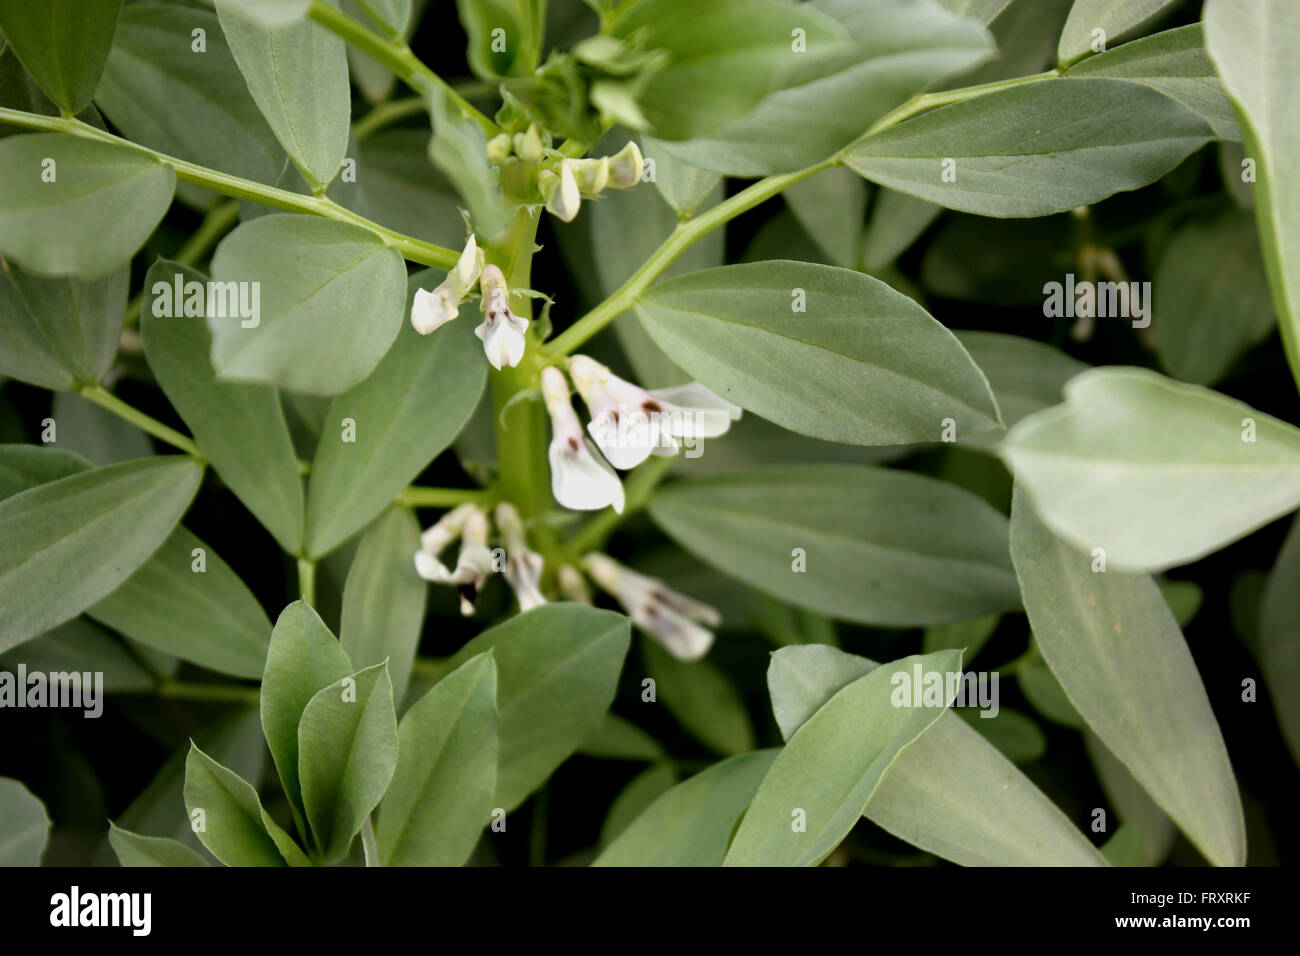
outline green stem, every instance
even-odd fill
[[[198,447],[191,439],[127,404],[97,385],[87,385],[77,390],[81,396],[110,411],[149,434],[190,455],[202,463],[204,459]]]
[[[352,46],[386,66],[400,79],[418,93],[425,97],[435,87],[439,88],[483,129],[486,136],[491,137],[500,132],[500,128],[473,106],[450,85],[431,70],[413,54],[406,42],[400,36],[386,40],[322,0],[312,0],[309,17],[340,37]]]
[[[739,215],[775,196],[790,186],[834,164],[833,158],[795,172],[772,176],[762,179],[692,220],[681,223],[644,263],[607,299],[544,347],[543,359],[553,361],[569,354],[631,307],[636,298],[690,246],[705,235]]]
[[[315,603],[315,561],[305,557],[298,557],[297,564],[299,590],[302,600],[308,604],[314,607]]]
[[[363,117],[352,126],[353,134],[358,141],[363,140],[379,130],[412,116],[425,113],[427,108],[424,100],[419,97],[411,97],[403,99],[387,101],[376,105]]]
[[[361,833],[365,863],[366,867],[381,867],[375,834],[370,816],[366,816]]]
[[[459,256],[459,252],[409,237],[373,222],[340,206],[324,196],[308,196],[244,179],[164,154],[108,133],[73,118],[46,116],[0,107],[0,121],[33,129],[70,134],[132,149],[173,168],[178,179],[233,198],[249,200],[274,208],[347,222],[367,230],[411,261],[444,269],[452,268]]]
[[[258,705],[260,698],[259,688],[235,684],[186,682],[167,679],[160,683],[153,691],[160,697],[174,699],[237,702]]]
[[[410,508],[451,508],[463,503],[473,503],[483,505],[489,504],[492,499],[492,491],[484,489],[464,489],[409,486],[397,495],[396,503],[400,506]]]
[[[879,119],[869,128],[862,138],[868,137],[922,112],[935,108],[1000,90],[1060,76],[1057,70],[1053,69],[1041,73],[1018,77],[967,87],[915,96]]]
[[[574,562],[585,553],[603,548],[608,539],[617,527],[630,517],[643,509],[648,503],[654,489],[676,461],[676,457],[654,457],[631,472],[625,483],[625,504],[623,514],[618,514],[610,507],[598,514],[581,527],[566,544],[569,559]]]

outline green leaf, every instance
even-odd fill
[[[293,809],[300,832],[306,832],[299,774],[299,725],[304,709],[319,691],[352,674],[353,669],[346,653],[313,609],[303,601],[296,601],[282,611],[272,632],[261,689],[260,708],[262,727],[288,801]]]
[[[726,757],[755,749],[755,735],[744,701],[726,674],[706,659],[688,662],[679,660],[653,640],[643,640],[640,646],[648,675],[655,680],[657,698],[691,734],[716,753]]]
[[[122,0],[46,0],[36,3],[25,0],[0,0],[0,27],[8,43],[45,93],[68,115],[79,112],[90,103],[112,45]]]
[[[54,447],[22,444],[2,444],[0,448],[0,500],[11,497],[21,491],[84,471],[91,467],[89,462],[75,453]]]
[[[666,752],[655,738],[630,721],[609,711],[595,730],[577,750],[581,754],[597,758],[657,762],[666,757]]]
[[[371,811],[377,806],[393,776],[398,754],[398,734],[391,683],[385,662],[361,670],[320,690],[304,708],[298,729],[299,747],[299,769],[303,804],[317,850],[325,862],[341,860]]]
[[[135,641],[219,672],[256,680],[263,675],[271,624],[260,604],[237,574],[206,544],[184,528],[178,526],[149,560],[107,597],[90,607],[85,613]],[[194,570],[201,559],[205,571]]]
[[[1088,55],[1097,39],[1103,40],[1103,50],[1148,26],[1179,0],[1075,0],[1060,38],[1057,56],[1063,65]],[[1097,30],[1103,31],[1101,37],[1097,38]]]
[[[1009,4],[1012,0],[937,0],[939,5],[957,15],[971,18],[985,24],[991,23]]]
[[[774,748],[734,756],[717,763],[664,793],[612,840],[592,866],[718,866],[722,863],[737,820],[749,804],[780,750]]]
[[[1260,613],[1256,654],[1284,737],[1296,762],[1300,766],[1300,641],[1296,640],[1295,621],[1300,618],[1300,522],[1294,520],[1268,578]]]
[[[43,278],[28,274],[11,264],[0,272],[0,373],[43,387],[64,390],[73,388],[77,383],[97,383],[104,377],[116,354],[128,295],[129,270],[125,267],[93,280],[74,278]]]
[[[371,377],[332,401],[313,463],[307,498],[305,550],[315,558],[327,554],[373,519],[434,459],[448,447],[472,415],[485,386],[487,367],[470,321],[462,320],[428,337],[421,337],[404,321],[395,341]],[[425,272],[412,278],[411,295],[421,283],[432,289],[434,281]],[[354,423],[353,433],[345,437],[346,421]]]
[[[953,103],[859,140],[844,152],[846,164],[876,183],[953,209],[1002,218],[1027,218],[1047,215],[1100,201],[1117,192],[1135,189],[1157,180],[1212,137],[1212,130],[1195,112],[1155,90],[1126,80],[1073,78],[1036,81]],[[956,180],[943,181],[946,169]]]
[[[195,831],[202,843],[226,866],[286,866],[285,861],[269,829],[276,826],[265,813],[255,789],[238,775],[217,762],[191,743],[185,769],[184,802],[194,827],[198,827],[200,818],[203,826]],[[202,817],[195,816],[200,809]]]
[[[170,456],[140,460],[90,470],[24,491],[0,502],[0,651],[32,638],[71,618],[113,591],[155,552],[175,526],[197,490],[203,469],[187,457]],[[41,601],[30,600],[31,594],[42,594]]]
[[[1245,351],[1269,336],[1275,325],[1268,283],[1253,218],[1248,212],[1232,209],[1216,216],[1191,221],[1173,235],[1163,249],[1151,289],[1156,350],[1162,365],[1177,379],[1209,386],[1224,377]]]
[[[1138,830],[1142,836],[1142,856],[1147,866],[1157,866],[1164,862],[1177,837],[1177,831],[1172,821],[1146,793],[1128,770],[1091,731],[1084,731],[1084,743],[1105,793],[1121,824]]]
[[[973,659],[991,638],[1001,619],[1001,615],[993,614],[984,616],[937,625],[926,628],[923,637],[923,653],[929,653],[944,649],[963,649],[963,660],[968,662]]]
[[[657,799],[673,787],[678,781],[678,774],[675,766],[669,760],[653,765],[641,771],[618,793],[610,804],[603,823],[598,845],[603,849],[640,816]]]
[[[276,26],[303,19],[312,0],[223,0],[223,4],[232,12],[264,26]]]
[[[486,137],[483,129],[445,90],[435,85],[429,91],[429,108],[433,134],[428,145],[428,158],[436,168],[446,175],[469,208],[476,234],[488,240],[499,238],[504,231],[507,210],[488,164],[486,152]]]
[[[258,309],[230,309],[230,285],[223,296],[226,315],[208,315],[213,340],[212,363],[219,378],[272,384],[290,390],[332,396],[353,387],[369,375],[392,344],[404,319],[405,266],[401,255],[374,234],[355,225],[306,215],[268,215],[243,223],[220,243],[211,263],[215,282],[240,284],[241,306],[256,303]]]
[[[174,170],[145,152],[126,146],[54,132],[9,137],[0,142],[0,252],[34,273],[97,278],[126,263],[151,234],[171,202],[175,186]]]
[[[536,66],[537,48],[542,39],[547,4],[538,0],[456,0],[459,19],[469,39],[467,54],[470,66],[476,75],[488,81],[507,76],[529,74]],[[504,49],[498,49],[498,39],[503,40]]]
[[[640,49],[667,51],[668,64],[653,74],[637,101],[655,136],[667,140],[692,140],[744,114],[799,69],[811,70],[834,54],[845,52],[846,37],[840,25],[811,6],[795,9],[777,0],[712,0],[705,7],[687,0],[640,0],[615,18],[608,32],[617,39],[634,40]],[[804,30],[806,53],[794,52],[795,30]]]
[[[496,702],[497,674],[492,651],[471,658],[443,679],[408,710],[398,728],[398,761],[380,809],[376,835],[380,859],[385,866],[460,866],[467,860],[492,812],[497,769],[498,747]]]
[[[866,234],[863,238],[862,266],[865,271],[875,274],[889,266],[923,234],[942,212],[942,207],[893,190],[881,189],[876,192]]]
[[[684,548],[721,571],[791,603],[842,619],[890,627],[909,627],[962,619],[1017,607],[1016,585],[1007,553],[1005,518],[976,496],[951,485],[911,473],[849,465],[776,466],[676,482],[658,493],[650,509],[655,521]]]
[[[1145,862],[1145,848],[1143,835],[1137,827],[1130,825],[1122,825],[1102,847],[1101,851],[1111,866],[1125,866],[1138,867],[1150,865]]]
[[[497,671],[497,703],[500,749],[495,804],[508,812],[514,809],[592,734],[611,704],[630,639],[630,621],[621,615],[568,603],[545,605],[497,625],[465,644],[442,668],[447,675],[474,656],[493,649]]]
[[[1157,583],[1179,627],[1184,629],[1194,619],[1203,601],[1203,590],[1193,581],[1175,581],[1160,579]]]
[[[674,157],[671,151],[673,145],[644,135],[640,144],[644,157],[655,159],[655,186],[660,195],[679,216],[688,218],[692,216],[721,180],[721,175],[684,162]],[[636,189],[630,195],[641,191]],[[594,208],[603,206],[603,202]]]
[[[1300,7],[1282,0],[1209,0],[1205,10],[1206,46],[1226,89],[1239,112],[1247,156],[1256,161],[1255,210],[1266,267],[1282,337],[1293,375],[1300,378],[1300,227],[1300,195],[1288,181],[1290,163],[1300,151],[1300,130],[1294,120],[1300,109],[1300,91],[1295,60],[1290,54],[1300,42]]]
[[[897,673],[912,674],[914,665],[926,673],[960,673],[962,655],[957,651],[943,651],[936,654],[903,658],[865,675],[838,692],[795,732],[776,758],[755,795],[723,863],[729,866],[816,866],[833,851],[858,821],[885,773],[903,751],[943,713],[949,702],[946,698],[938,706],[893,703],[900,688],[889,690]]]
[[[1244,865],[1245,831],[1240,798],[1225,746],[1199,674],[1181,633],[1155,583],[1147,575],[1091,571],[1092,558],[1055,537],[1036,517],[1022,490],[1017,490],[1011,521],[1011,548],[1031,625],[1042,654],[1071,701],[1097,735],[1214,865]]]
[[[1104,862],[1085,836],[1029,779],[955,713],[944,714],[899,756],[868,803],[865,814],[870,820],[907,842],[964,866],[1054,865],[1097,866]],[[781,649],[773,655],[767,676],[775,714],[785,740],[838,692],[877,666],[870,660],[816,645]]]
[[[125,138],[172,156],[261,183],[275,184],[285,164],[285,154],[250,95],[215,15],[205,10],[163,5],[130,5],[125,8],[95,101]],[[198,49],[194,31],[203,30],[202,49]]]
[[[1087,725],[1069,700],[1056,677],[1043,661],[1037,660],[1018,671],[1016,675],[1021,691],[1039,713],[1053,722],[1076,729],[1083,730]]]
[[[110,827],[108,839],[122,867],[189,867],[208,866],[207,861],[193,849],[175,840],[169,838],[146,836],[122,829],[110,821]]]
[[[994,394],[1005,426],[1009,428],[1031,413],[1059,404],[1067,381],[1087,369],[1087,365],[1048,345],[1015,335],[963,330],[955,334],[972,359],[984,374]],[[960,437],[962,442],[985,448],[992,448],[1002,431]]]
[[[465,239],[465,225],[459,213],[459,203],[449,181],[430,167],[427,131],[411,128],[389,128],[366,136],[359,144],[358,171],[364,185],[365,208],[369,218],[400,233],[444,247],[461,247]]]
[[[1205,50],[1202,27],[1198,22],[1143,38],[1081,61],[1068,71],[1067,76],[1101,76],[1133,80],[1155,89],[1185,104],[1207,120],[1219,139],[1240,142],[1241,134],[1234,112]]]
[[[992,38],[978,23],[952,15],[931,1],[864,3],[859,0],[816,0],[802,9],[819,11],[843,26],[851,42],[821,56],[810,35],[808,53],[793,57],[793,68],[782,86],[736,120],[679,145],[666,146],[676,156],[697,166],[733,175],[760,176],[800,169],[827,158],[862,134],[875,120],[937,81],[968,69],[994,53]],[[791,31],[783,32],[787,45]],[[691,94],[691,106],[699,94]]]
[[[116,819],[118,826],[144,835],[170,837],[201,853],[203,845],[192,830],[183,799],[184,774],[189,748],[188,744],[172,754],[150,782]],[[194,742],[215,760],[245,779],[261,780],[265,759],[265,747],[256,707],[239,707],[209,723],[194,736]],[[106,843],[95,858],[96,865],[111,865],[112,849]]]
[[[19,780],[0,776],[0,867],[34,867],[40,865],[41,856],[48,840],[50,822],[44,806]]]
[[[185,284],[200,283],[206,291],[207,277],[194,269],[161,259],[151,267],[145,278],[141,324],[145,353],[151,369],[168,398],[189,427],[200,449],[224,481],[290,555],[300,551],[304,502],[297,461],[277,391],[269,386],[234,384],[217,379],[210,361],[212,337],[201,315],[181,311],[186,299],[198,295],[197,308],[202,310],[205,292],[193,284],[190,292],[183,292]]]
[[[19,663],[25,664],[28,672],[41,671],[46,673],[79,671],[103,674],[103,690],[108,693],[123,693],[147,691],[154,687],[155,679],[120,642],[86,619],[79,616],[0,656],[0,666],[14,671]]]
[[[420,548],[420,528],[413,514],[408,510],[392,508],[373,523],[362,538],[348,573],[343,593],[340,632],[340,642],[355,667],[364,667],[387,661],[395,700],[399,705],[405,695],[424,620],[427,586],[414,569],[413,557]]]
[[[965,709],[956,711],[957,715],[992,744],[1012,763],[1021,764],[1035,761],[1045,753],[1047,748],[1046,736],[1033,720],[1011,709],[1000,707],[992,717],[986,717],[984,713]]]
[[[54,394],[51,415],[57,422],[57,446],[82,456],[93,465],[109,465],[150,456],[154,453],[150,437],[133,424],[74,392],[65,391]]]
[[[926,289],[935,296],[1005,307],[1032,306],[1041,315],[1044,309],[1045,286],[1078,268],[1079,219],[1066,213],[1032,220],[992,219],[964,214],[948,215],[924,250],[920,278]]]
[[[234,0],[215,0],[216,10],[229,47],[253,99],[272,130],[313,191],[320,191],[335,178],[346,154],[351,118],[351,97],[344,40],[307,19],[267,26],[247,17],[244,4]],[[323,0],[336,8],[338,0]]]
[[[833,265],[852,269],[858,261],[867,197],[866,185],[851,171],[841,167],[834,167],[822,171],[789,187],[782,195],[795,217],[826,254]]]
[[[995,427],[999,415],[985,379],[951,333],[916,303],[879,280],[849,270],[813,264],[782,261],[726,266],[694,273],[652,286],[637,302],[636,310],[651,337],[678,365],[721,396],[777,424],[812,437],[857,444],[889,444],[938,439],[946,418],[955,420],[959,434]]]
[[[1300,430],[1236,401],[1198,386],[1180,384],[1143,369],[1107,368],[1087,371],[1068,382],[1065,404],[1029,416],[1011,430],[998,449],[1050,528],[1081,549],[1103,548],[1108,566],[1131,570],[1160,570],[1199,559],[1300,505]]]

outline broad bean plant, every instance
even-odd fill
[[[714,865],[1229,865],[1277,861],[1289,850],[1275,826],[1300,757],[1300,533],[1276,524],[1300,505],[1300,194],[1285,173],[1300,154],[1300,5],[1287,0],[645,0],[0,0],[0,863],[151,866]]]

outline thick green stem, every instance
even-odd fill
[[[168,679],[158,685],[152,691],[162,698],[208,701],[236,702],[257,705],[260,698],[260,688],[235,684],[185,682]]]
[[[1004,89],[1059,76],[1058,70],[1053,69],[1037,74],[1023,76],[967,87],[915,96],[879,119],[868,129],[863,138],[895,125],[924,111]]]
[[[192,440],[122,401],[98,385],[88,385],[77,390],[81,396],[110,411],[144,431],[203,462],[203,457],[198,447]]]
[[[396,503],[400,506],[411,508],[425,507],[430,508],[450,508],[465,503],[484,505],[491,503],[493,492],[483,489],[464,489],[409,486],[397,495]]]
[[[315,561],[305,557],[298,557],[297,562],[299,592],[303,601],[314,607],[315,603]]]
[[[334,7],[320,0],[314,0],[308,14],[312,19],[344,40],[350,45],[386,66],[400,79],[419,94],[426,96],[434,87],[440,87],[464,112],[478,123],[488,137],[496,135],[500,130],[495,123],[485,116],[415,56],[401,36],[386,39],[372,32]]]
[[[173,168],[178,179],[236,199],[244,199],[287,211],[329,218],[359,226],[375,235],[410,261],[443,269],[451,269],[459,256],[459,252],[409,237],[373,222],[340,206],[324,196],[308,196],[275,187],[268,186],[172,157],[108,133],[73,118],[46,116],[0,107],[0,122],[51,132],[65,133],[129,148],[155,159]]]

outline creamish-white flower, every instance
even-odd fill
[[[603,554],[591,552],[582,558],[583,567],[596,583],[620,603],[638,626],[662,644],[677,658],[688,661],[703,658],[714,642],[713,629],[721,623],[720,615],[716,609],[672,590],[659,580],[636,573]]]
[[[460,305],[478,278],[483,267],[484,254],[477,246],[475,237],[471,234],[455,266],[447,275],[443,282],[433,290],[418,289],[415,294],[410,315],[411,324],[420,335],[427,335],[458,316]]]
[[[521,518],[513,505],[507,502],[502,502],[497,505],[495,516],[497,526],[502,536],[506,551],[505,577],[515,594],[522,613],[547,603],[540,590],[540,580],[544,565],[542,556],[528,547]]]
[[[612,157],[608,157],[610,163],[608,184],[611,188],[626,189],[634,187],[641,182],[643,173],[643,157],[637,144],[630,140],[623,149]]]
[[[625,470],[636,467],[651,454],[674,455],[682,443],[692,449],[698,440],[722,435],[741,414],[741,409],[697,383],[652,391],[646,390],[615,375],[605,366],[586,356],[578,355],[569,359],[569,372],[592,417],[588,429],[603,454],[618,469]]]
[[[568,601],[589,606],[593,603],[591,591],[583,574],[575,566],[566,563],[561,565],[557,572],[557,584],[560,594]]]
[[[473,614],[475,600],[484,580],[492,570],[492,554],[487,545],[488,523],[486,514],[472,504],[463,504],[449,512],[422,535],[420,551],[415,554],[415,568],[421,577],[432,582],[456,586],[460,592],[462,614]],[[441,553],[459,537],[461,545],[454,570],[449,570],[440,559]]]
[[[581,204],[581,193],[575,173],[575,160],[565,159],[559,165],[558,170],[544,170],[538,174],[538,185],[548,211],[565,222],[571,222],[578,214]]]
[[[562,372],[556,367],[546,367],[541,373],[541,387],[552,425],[552,439],[549,449],[553,496],[562,506],[577,510],[598,510],[610,505],[621,514],[625,501],[624,490],[616,473],[592,448],[570,403],[569,391]]]
[[[526,345],[526,331],[530,321],[514,314],[509,305],[509,292],[504,275],[499,267],[490,263],[481,270],[480,283],[484,321],[475,329],[475,333],[482,342],[489,362],[498,370],[506,366],[514,367],[522,360]]]

